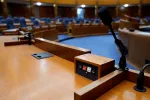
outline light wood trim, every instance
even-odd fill
[[[136,83],[138,74],[139,74],[139,71],[134,70],[130,69],[126,74],[126,80],[130,81],[131,82]],[[144,80],[144,86],[149,87],[150,89],[150,74],[148,73],[144,73],[144,77],[145,75]]]
[[[124,80],[123,77],[124,73],[117,70],[109,74],[108,75],[101,78],[96,81],[95,81],[92,83],[82,88],[74,93],[74,100],[94,100],[101,96],[102,95],[107,92],[112,88]]]
[[[51,53],[61,57],[70,61],[74,61],[74,57],[77,56],[88,53],[91,53],[91,51],[89,50],[77,47],[71,46],[64,44],[48,40],[41,38],[37,38],[35,39],[35,43],[34,45],[42,49],[43,50],[47,51]]]
[[[149,94],[150,92],[150,88],[147,88],[146,86],[147,91],[145,92],[139,92],[134,90],[133,88],[135,85],[135,83],[127,81],[128,80],[125,80],[119,84],[103,95],[101,96],[97,99],[95,100],[149,100],[150,96]]]
[[[130,69],[128,69],[130,70],[126,72],[122,72],[117,70],[111,73],[106,76],[105,76],[90,84],[85,87],[82,88],[74,93],[74,99],[77,100],[94,100],[101,96],[110,90],[124,80],[130,81],[131,82],[136,83],[137,78],[139,71],[134,70]],[[144,85],[149,88],[150,88],[150,74],[146,73],[145,72],[144,83],[145,83]]]

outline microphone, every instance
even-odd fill
[[[144,86],[144,70],[148,67],[150,67],[150,64],[146,64],[139,73],[137,79],[136,86],[134,86],[134,90],[135,90],[139,92],[146,92],[146,88]]]
[[[115,44],[118,46],[119,50],[120,51],[122,55],[119,62],[119,70],[128,70],[128,68],[126,66],[126,55],[128,54],[128,50],[124,45],[121,40],[119,40],[116,36],[114,32],[111,24],[112,22],[112,18],[109,13],[108,11],[108,7],[103,6],[103,7],[100,8],[98,12],[98,14],[100,18],[104,24],[104,25],[108,26],[115,40]]]

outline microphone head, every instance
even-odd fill
[[[104,7],[102,7],[98,10],[98,14],[100,18],[105,25],[110,25],[112,21],[112,17],[110,15],[108,11],[108,7],[102,6]]]

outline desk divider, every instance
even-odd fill
[[[64,44],[48,40],[41,38],[36,38],[35,41],[34,45],[39,48],[55,55],[63,58],[70,61],[74,62],[74,57],[77,56],[88,53],[92,53],[90,52],[92,51],[78,47],[71,46]]]

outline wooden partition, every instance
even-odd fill
[[[47,17],[54,18],[54,7],[52,6],[39,6],[39,16],[42,17]]]
[[[58,6],[58,16],[65,17],[70,17],[68,18],[76,17],[77,16],[76,12],[77,14],[75,7],[73,6],[60,6],[62,5]]]
[[[45,30],[38,32],[37,31],[34,35],[35,38],[42,38],[50,40],[58,40],[58,31],[54,29],[48,29],[50,30]]]
[[[150,16],[150,13],[146,13],[150,11],[150,4],[148,5],[143,5],[142,8],[141,14],[142,13],[141,15],[143,16],[141,17]]]
[[[138,5],[135,5],[127,7],[123,7],[123,6],[124,5],[120,6],[119,16],[124,16],[125,14],[133,17],[137,17],[138,15]]]
[[[8,6],[9,14],[13,16],[14,17],[15,16],[19,17],[23,17],[23,16],[27,18],[30,18],[31,14],[30,13],[30,9],[28,4],[22,4],[12,3],[8,3]]]
[[[95,7],[88,7],[84,8],[85,10],[84,17],[87,18],[95,18]]]
[[[124,89],[126,89],[123,91],[130,91],[130,94],[136,94],[138,93],[139,97],[141,96],[145,96],[146,99],[150,98],[150,96],[148,94],[150,90],[150,83],[149,85],[150,79],[150,74],[145,74],[144,85],[148,88],[147,94],[144,93],[140,93],[136,91],[132,88],[137,84],[135,84],[137,79],[138,73],[138,71],[135,71],[130,69],[130,70],[126,72],[122,72],[117,70],[103,77],[92,83],[87,86],[86,86],[75,92],[74,96],[74,100],[102,100],[109,100],[113,98],[115,96],[117,96],[125,98],[129,98],[128,95],[124,95],[126,94],[119,92]],[[119,86],[120,84],[124,84],[124,86],[122,87],[117,88],[113,89],[115,86]],[[133,100],[140,100],[135,98],[134,97],[134,96],[130,96],[130,99]],[[107,92],[111,90],[116,92]],[[103,94],[103,97],[99,99],[96,99],[102,96]],[[112,99],[115,100],[119,100],[117,99]],[[116,95],[113,95],[114,94]]]
[[[68,60],[73,62],[74,61],[74,57],[77,56],[88,53],[91,53],[91,51],[86,49],[81,48],[67,45],[60,43],[52,41],[47,40],[42,38],[37,38],[35,39],[35,43],[34,45],[41,49],[49,52],[53,54]]]
[[[90,25],[73,25],[72,27],[72,31],[71,35],[76,37],[80,36],[95,35],[99,35],[108,34],[108,27],[100,24],[101,25],[92,25],[88,24]]]

